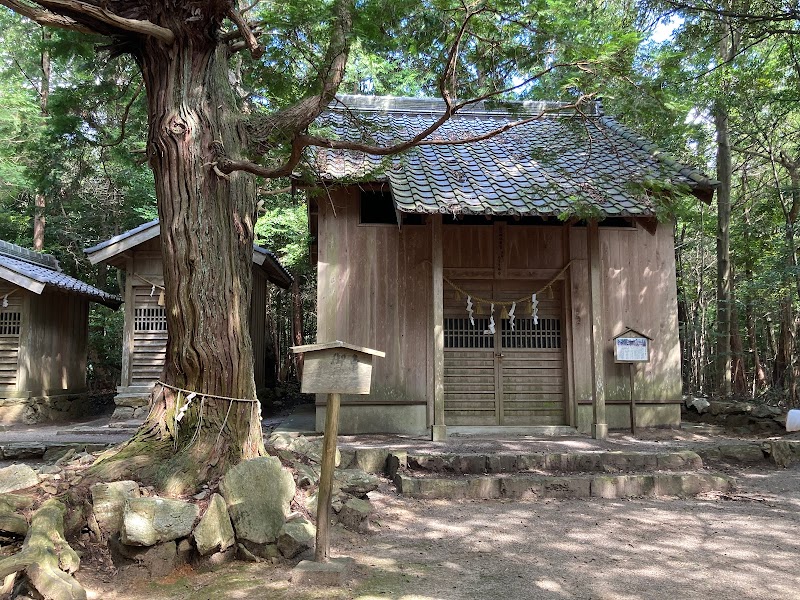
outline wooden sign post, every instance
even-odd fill
[[[341,394],[369,394],[371,385],[372,363],[374,356],[385,357],[385,352],[356,346],[339,341],[328,343],[292,347],[293,353],[304,353],[304,364],[301,391],[305,393],[324,393],[328,395],[327,401],[321,470],[317,501],[317,524],[315,554],[315,562],[327,562],[329,558],[329,533],[332,487],[335,464],[339,413]]]
[[[613,338],[615,358],[616,363],[629,363],[630,411],[630,415],[631,431],[634,436],[636,433],[636,409],[634,391],[634,376],[636,363],[647,363],[650,359],[650,346],[651,338],[631,328],[627,329]]]

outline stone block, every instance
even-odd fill
[[[591,494],[591,478],[581,477],[545,477],[543,483],[542,496],[548,498],[588,498]]]
[[[286,523],[284,525],[279,533],[276,546],[278,550],[285,558],[290,559],[313,547],[316,534],[316,529],[312,523],[303,517]],[[355,499],[352,500],[362,502]]]
[[[681,497],[692,496],[713,491],[728,491],[734,488],[735,483],[731,478],[721,475],[699,474],[695,473],[681,474],[659,473],[654,476],[654,494],[660,496],[677,496]]]
[[[482,474],[487,472],[488,464],[488,460],[486,455],[477,454],[451,455],[449,462],[449,467],[452,472],[458,474]]]
[[[525,454],[516,456],[515,462],[517,471],[524,471],[541,470],[547,468],[547,456],[544,454],[539,453],[535,454]]]
[[[356,465],[356,450],[346,449],[340,449],[340,468],[364,468]]]
[[[502,497],[518,499],[529,499],[542,497],[544,488],[544,478],[540,476],[513,476],[500,480],[500,492]]]
[[[362,497],[379,487],[380,481],[378,477],[370,473],[357,469],[337,469],[334,473],[334,485],[344,492],[355,496]]]
[[[572,459],[572,464],[576,472],[588,472],[603,471],[603,453],[582,453],[580,454],[576,454]]]
[[[270,544],[274,543],[283,525],[296,489],[292,474],[287,470],[283,469],[277,457],[260,457],[255,459],[244,461],[229,470],[220,482],[220,491],[225,499],[237,539],[255,544]]]
[[[346,558],[333,558],[326,562],[317,562],[305,560],[300,562],[292,571],[290,579],[292,583],[299,585],[331,587],[340,587],[345,584],[353,565],[352,559]]]
[[[262,544],[258,544],[245,540],[237,544],[237,556],[244,560],[255,561],[277,559],[281,556],[276,543]]]
[[[466,486],[465,497],[473,499],[488,499],[499,498],[501,494],[500,478],[496,476],[486,476],[471,478],[466,480]]]
[[[546,455],[545,466],[547,470],[566,472],[573,472],[577,470],[576,465],[577,454],[567,453],[552,453]]]
[[[785,467],[790,466],[796,462],[800,461],[800,443],[782,440],[765,442],[763,446],[763,450],[769,457],[770,461],[778,466]]]
[[[442,454],[431,455],[429,454],[408,454],[406,458],[406,467],[412,470],[419,470],[437,472],[445,472],[449,465],[450,456]]]
[[[695,452],[688,450],[674,452],[656,454],[657,464],[658,470],[687,470],[700,469],[704,466],[701,457]]]
[[[321,465],[324,440],[322,436],[309,437],[303,436],[299,436],[289,441],[288,450],[307,457],[311,461]],[[337,448],[335,452],[335,466],[339,467],[341,463],[341,451]]]
[[[135,409],[132,407],[117,406],[114,411],[111,418],[112,421],[123,421],[132,420],[134,417],[134,413]]]
[[[125,568],[133,565],[144,570],[152,578],[164,577],[172,573],[178,565],[177,545],[175,540],[146,547],[125,545],[114,536],[108,541],[114,563],[119,567]]]
[[[356,498],[351,498],[343,504],[338,513],[338,521],[346,528],[354,531],[365,532],[369,530],[369,518],[374,508],[369,501]]]
[[[383,474],[386,469],[387,460],[389,456],[389,450],[382,448],[358,448],[355,452],[354,466],[366,472],[376,474]]]
[[[302,488],[317,485],[320,477],[320,473],[319,469],[298,461],[294,461],[292,464],[296,474],[297,480],[297,485]]]
[[[719,446],[720,456],[722,460],[728,460],[736,462],[749,463],[756,463],[764,461],[765,457],[760,445],[754,444],[725,444]]]
[[[46,449],[42,457],[44,461],[51,462],[55,462],[67,455],[72,450],[74,451],[75,445],[54,445],[50,444]]]
[[[4,468],[0,468],[0,494],[22,490],[39,484],[39,477],[35,471],[29,466],[25,464],[13,464]]]
[[[45,444],[37,442],[14,442],[3,445],[3,456],[5,460],[37,459],[43,457],[46,450]]]
[[[151,546],[188,536],[191,532],[199,513],[197,505],[182,501],[153,497],[143,497],[141,498],[128,498],[125,503],[122,526],[120,530],[120,537],[123,544],[133,546]]]
[[[593,478],[591,482],[591,496],[596,497],[609,499],[635,497],[652,495],[654,487],[654,480],[652,475],[600,475]]]
[[[122,525],[125,502],[129,498],[141,497],[140,489],[137,483],[133,481],[118,481],[107,483],[99,483],[92,485],[90,489],[92,497],[93,513],[102,532],[106,535],[112,535],[118,533]]]
[[[214,553],[223,552],[235,544],[235,537],[233,528],[224,499],[218,494],[213,494],[206,510],[192,533],[198,552],[202,557]]]
[[[398,474],[395,478],[395,484],[399,493],[413,497],[435,499],[462,499],[467,497],[467,480],[462,478],[456,479],[432,478],[434,477],[422,478],[415,478],[402,474]]]
[[[486,471],[490,473],[509,473],[517,471],[517,456],[508,454],[498,454],[496,455],[490,455],[486,457]]]

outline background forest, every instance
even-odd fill
[[[755,0],[712,3],[539,0],[538,22],[517,24],[516,39],[504,45],[477,44],[461,48],[462,69],[474,75],[468,86],[476,96],[515,85],[508,99],[574,100],[581,95],[602,97],[605,110],[684,162],[700,167],[722,183],[712,205],[706,205],[692,197],[677,197],[665,210],[664,218],[675,218],[684,388],[687,394],[749,397],[798,406],[796,337],[800,307],[797,226],[800,215],[800,10]],[[145,162],[146,109],[137,67],[126,57],[97,62],[102,40],[40,27],[4,8],[0,12],[0,238],[55,254],[67,272],[117,294],[123,283],[115,270],[89,266],[82,249],[156,217],[153,177]],[[302,198],[271,182],[263,185],[256,241],[275,251],[298,282],[287,293],[271,287],[268,320],[277,381],[290,382],[297,376],[289,346],[315,337],[315,277],[310,261],[306,209]],[[386,32],[365,26],[352,52],[341,92],[382,95],[436,95],[435,75],[414,45],[444,40],[448,26],[446,14],[415,24],[412,37],[396,36],[394,51],[385,52]],[[242,94],[271,108],[292,97],[305,75],[313,70],[308,58],[315,36],[306,13],[314,10],[315,1],[290,3],[281,21],[282,33],[273,37],[259,61],[272,74],[268,90],[247,77],[250,58],[234,55]],[[122,315],[97,306],[91,314],[90,380],[95,390],[113,389],[119,376]],[[380,23],[381,10],[398,11],[402,2],[372,2],[365,21]],[[542,65],[542,58],[552,69],[531,80],[532,64]],[[513,12],[513,2],[498,2],[505,13]],[[371,47],[370,40],[381,40],[382,53]],[[483,76],[483,64],[491,64],[491,77]]]

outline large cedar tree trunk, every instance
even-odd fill
[[[131,459],[142,475],[143,455],[152,454],[156,482],[167,492],[179,494],[243,459],[265,453],[254,379],[252,344],[248,328],[250,305],[255,211],[255,187],[252,175],[238,172],[225,176],[215,171],[212,166],[221,150],[233,155],[246,146],[245,130],[229,81],[225,47],[216,43],[207,27],[189,31],[184,21],[171,28],[187,38],[168,46],[149,40],[138,56],[147,92],[149,119],[148,158],[155,177],[161,233],[168,334],[167,357],[162,380],[171,386],[198,392],[183,420],[176,422],[176,412],[185,402],[185,395],[157,385],[152,396],[150,415],[138,433],[115,457]],[[245,399],[253,402],[220,400],[204,394]],[[158,465],[165,457],[156,458],[159,449],[169,454],[169,461]],[[143,453],[144,445],[153,445],[155,452]]]

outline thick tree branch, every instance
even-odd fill
[[[253,58],[257,59],[263,55],[264,50],[259,44],[257,39],[247,22],[239,12],[235,8],[231,8],[228,13],[228,16],[238,29],[246,46],[249,50]]]
[[[0,0],[0,4],[25,17],[30,19],[38,24],[43,26],[64,29],[90,34],[96,32],[88,27],[66,16],[55,14],[37,7],[34,7],[17,0]]]
[[[88,23],[79,17],[73,17],[79,22],[97,32],[105,33],[103,25],[113,29],[155,37],[170,46],[175,40],[175,34],[169,29],[154,24],[146,20],[138,20],[121,17],[106,9],[99,6],[78,0],[37,0],[37,3],[55,13],[67,13],[87,17]],[[0,0],[4,3],[9,0]]]
[[[262,141],[270,140],[277,136],[285,140],[291,139],[299,132],[305,131],[308,127],[323,111],[334,98],[344,76],[350,48],[354,6],[352,0],[337,0],[333,8],[335,17],[331,27],[331,35],[324,62],[325,67],[319,73],[315,86],[317,93],[310,95],[291,106],[272,115],[261,122],[251,127],[251,134]]]

